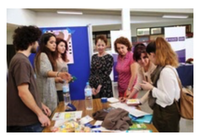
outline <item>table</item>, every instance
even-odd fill
[[[72,101],[72,103],[77,109],[77,111],[80,110],[82,111],[82,117],[86,116],[87,115],[91,116],[92,118],[92,113],[96,112],[97,111],[102,109],[103,107],[101,101],[101,99],[93,99],[93,110],[86,110],[85,105],[85,100],[76,100]],[[60,102],[58,106],[54,112],[53,113],[51,117],[52,120],[53,115],[57,112],[64,112],[64,102]],[[151,132],[158,132],[156,128],[152,125],[154,124],[146,124],[147,128],[148,129],[153,131]],[[50,132],[50,128],[53,126],[54,126],[55,121],[52,121],[51,119],[51,125],[49,127],[45,127],[43,131],[44,132]],[[109,107],[110,107],[108,102],[107,104],[106,102],[106,105],[104,105],[104,108]],[[97,121],[94,120],[89,123],[93,124]]]
[[[193,88],[193,64],[183,64],[185,65],[180,65],[177,69],[177,71],[179,75],[179,77],[182,83],[182,86],[186,87],[187,86],[192,86]]]

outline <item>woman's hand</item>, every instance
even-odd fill
[[[127,97],[128,99],[128,97],[131,93],[131,91],[127,89],[125,93],[125,97]]]
[[[94,95],[98,94],[96,92],[96,89],[94,88],[92,88],[92,94]]]
[[[143,80],[142,84],[141,82],[140,84],[141,88],[143,88],[145,90],[151,90],[155,87],[153,85],[148,82],[147,82]]]
[[[60,77],[56,77],[55,80],[56,83],[64,83],[64,80]]]
[[[96,93],[99,93],[101,89],[102,85],[98,85],[97,90],[96,88]]]
[[[69,82],[73,79],[69,73],[67,72],[61,72],[57,75],[60,77],[68,82]]]
[[[126,102],[127,98],[125,97],[121,97],[120,96],[119,101],[122,103]]]

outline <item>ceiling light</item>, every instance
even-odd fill
[[[184,19],[189,17],[186,15],[163,15],[162,18],[183,18]]]
[[[80,15],[84,14],[82,12],[78,12],[66,11],[57,11],[58,14],[69,14]]]

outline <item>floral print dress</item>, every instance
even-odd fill
[[[98,54],[94,54],[92,57],[91,67],[90,71],[90,75],[89,82],[91,87],[97,89],[98,85],[102,85],[100,92],[96,95],[92,97],[94,98],[109,97],[113,97],[112,86],[112,82],[110,78],[110,74],[112,70],[113,66],[113,57],[109,54],[107,54],[101,57],[98,56]]]

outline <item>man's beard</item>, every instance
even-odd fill
[[[37,51],[37,49],[35,48],[31,48],[31,53],[36,53]]]

